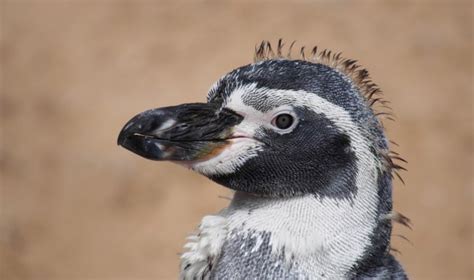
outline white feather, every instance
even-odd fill
[[[186,280],[191,279],[209,279],[209,269],[215,261],[225,240],[227,233],[226,219],[220,216],[209,215],[204,217],[201,222],[198,233],[187,238],[188,241],[184,247],[187,251],[181,255],[180,279]]]

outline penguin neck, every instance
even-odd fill
[[[377,169],[371,170],[362,167],[354,183],[357,190],[356,194],[350,199],[340,199],[332,197],[323,197],[311,194],[294,197],[280,198],[261,197],[241,192],[236,192],[231,203],[224,213],[227,219],[230,232],[239,232],[248,236],[269,235],[268,246],[274,256],[284,256],[287,262],[295,262],[304,271],[312,271],[312,275],[325,275],[325,277],[346,277],[353,272],[354,267],[360,267],[362,262],[366,262],[368,251],[372,254],[380,251],[373,248],[374,236],[378,236],[379,224],[381,214],[378,190],[386,186],[378,186],[383,181],[379,179]],[[382,247],[386,248],[389,242],[384,234],[382,240]]]

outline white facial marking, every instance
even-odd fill
[[[190,167],[195,171],[207,176],[219,174],[226,174],[233,173],[249,159],[257,156],[258,151],[262,151],[263,144],[251,138],[236,138],[227,140],[231,143],[219,154],[208,160],[194,163],[192,163]]]
[[[244,118],[241,123],[237,125],[234,129],[234,131],[240,133],[253,137],[257,129],[264,124],[266,120],[262,117],[263,113],[250,106],[245,105],[243,102],[243,96],[250,91],[255,90],[255,85],[251,85],[239,87],[234,90],[226,102],[225,107],[230,109],[243,116]]]
[[[284,134],[291,133],[298,123],[298,118],[294,112],[293,97],[282,94],[279,96],[271,97],[275,91],[275,90],[264,88],[257,89],[255,84],[251,84],[239,87],[234,90],[226,102],[225,107],[230,109],[244,116],[244,120],[240,124],[235,127],[235,130],[244,134],[254,136],[256,131],[260,128],[263,127],[270,129],[280,134]],[[245,104],[244,101],[247,95],[253,95],[265,97],[265,102],[272,104],[275,104],[275,108],[267,112],[260,111],[251,106]],[[277,116],[284,113],[289,114],[293,116],[294,120],[293,124],[288,129],[282,129],[278,128],[272,124],[273,119]]]
[[[184,247],[188,251],[181,255],[181,272],[180,279],[208,279],[209,275],[209,266],[214,264],[215,260],[219,254],[223,243],[224,243],[227,232],[225,219],[218,215],[214,216],[206,216],[202,219],[198,234],[189,236],[188,241]]]

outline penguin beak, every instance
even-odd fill
[[[229,109],[220,109],[215,105],[207,103],[191,103],[177,106],[167,107],[149,110],[137,115],[125,124],[118,137],[117,144],[145,158],[153,160],[167,160],[181,162],[199,161],[209,159],[222,151],[232,138],[233,127],[242,121],[242,117]]]

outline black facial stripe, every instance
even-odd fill
[[[320,196],[342,199],[351,199],[356,193],[355,178],[357,174],[357,158],[350,146],[350,138],[339,130],[332,122],[323,115],[301,108],[295,108],[296,113],[303,118],[291,133],[281,135],[268,128],[261,128],[256,135],[256,139],[260,139],[269,144],[255,157],[250,159],[234,173],[230,174],[213,176],[212,179],[219,183],[236,190],[271,196],[288,196],[311,193]],[[273,173],[269,176],[269,169]]]

